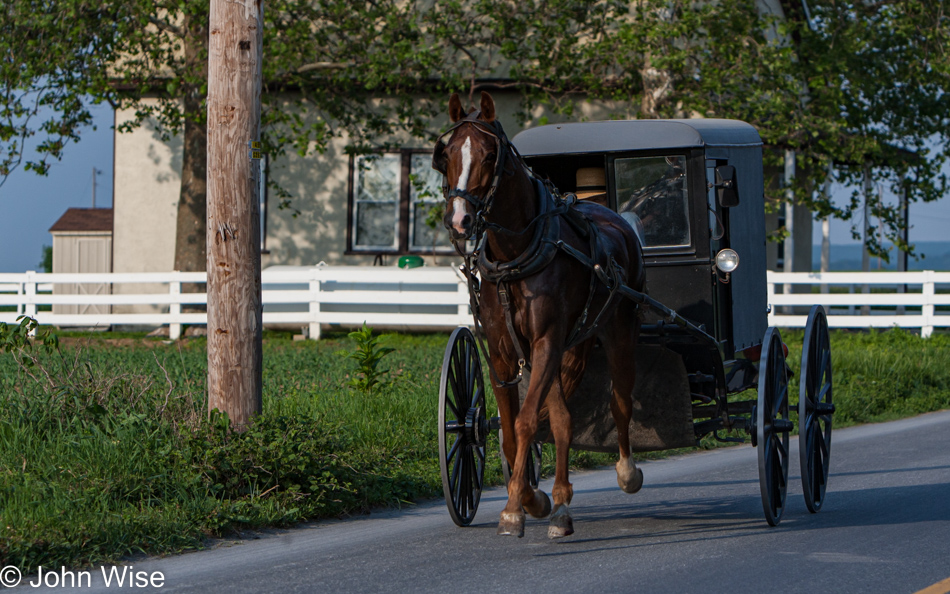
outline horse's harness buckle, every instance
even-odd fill
[[[523,377],[524,369],[525,365],[526,367],[526,360],[523,358],[519,358],[518,363],[519,370],[518,371],[518,378],[519,380]]]

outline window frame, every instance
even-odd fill
[[[397,219],[394,223],[396,235],[395,247],[390,248],[372,247],[359,247],[355,245],[356,237],[356,165],[359,158],[368,155],[350,155],[349,162],[347,198],[347,222],[345,255],[401,255],[406,254],[429,255],[439,255],[454,254],[455,250],[450,244],[443,246],[424,248],[412,247],[411,242],[412,226],[414,222],[414,210],[411,197],[412,187],[409,177],[412,172],[411,162],[414,155],[432,155],[432,149],[402,148],[397,150],[380,150],[368,154],[389,155],[398,155],[400,159],[399,174],[399,194],[396,207]]]

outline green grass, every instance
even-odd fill
[[[342,333],[317,342],[293,342],[288,335],[269,333],[264,346],[264,412],[245,434],[230,433],[220,416],[209,421],[205,412],[206,352],[203,338],[170,344],[136,335],[91,334],[71,336],[51,355],[34,348],[30,366],[18,365],[11,354],[0,354],[0,566],[15,564],[22,569],[112,561],[135,552],[160,554],[201,547],[206,538],[249,528],[290,525],[306,520],[362,513],[375,506],[398,506],[423,498],[441,496],[437,445],[438,383],[446,335],[383,335],[379,344],[396,349],[380,364],[390,382],[368,393],[349,387],[355,363],[338,353],[355,351],[356,342]],[[940,333],[925,341],[911,333],[895,330],[869,333],[832,332],[837,427],[900,417],[950,407],[950,337]],[[573,466],[609,464],[615,456],[572,451]],[[802,332],[784,331],[793,370],[799,368]],[[488,480],[498,485],[502,481],[495,440],[489,440]],[[551,448],[545,447],[544,466],[549,472],[554,462]]]

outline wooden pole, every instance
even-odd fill
[[[207,256],[208,286],[208,407],[227,413],[236,431],[246,428],[252,417],[261,412],[262,370],[262,325],[259,192],[260,160],[259,142],[262,75],[262,50],[263,0],[211,0],[209,27]]]

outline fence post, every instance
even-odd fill
[[[310,268],[309,293],[309,330],[308,334],[310,340],[319,340],[321,336],[320,319],[320,297],[321,281],[318,277],[319,269]]]
[[[770,279],[767,282],[767,297],[768,319],[768,326],[774,326],[774,318],[776,314],[776,308],[774,304],[775,296],[775,284],[774,280]]]
[[[35,277],[36,273],[35,271],[26,271],[25,296],[25,305],[23,313],[25,315],[35,319],[37,314],[36,296],[37,294],[37,281]]]
[[[459,320],[457,325],[467,325],[471,323],[471,313],[469,310],[470,298],[467,279],[459,278],[458,281],[457,291],[459,303],[458,305],[457,312]]]
[[[181,330],[180,315],[182,310],[180,301],[170,303],[169,310],[169,339],[174,340],[178,340],[181,336]],[[181,280],[179,271],[173,271],[169,286],[169,294],[176,296],[181,295]]]
[[[924,339],[930,337],[934,329],[934,323],[935,307],[934,302],[935,292],[934,271],[923,271],[924,277],[924,281],[922,287],[922,291],[924,302],[922,309],[922,320],[921,335]]]
[[[17,285],[17,294],[18,298],[16,308],[16,312],[18,316],[24,314],[24,301],[23,296],[25,292],[25,282],[18,282]]]

